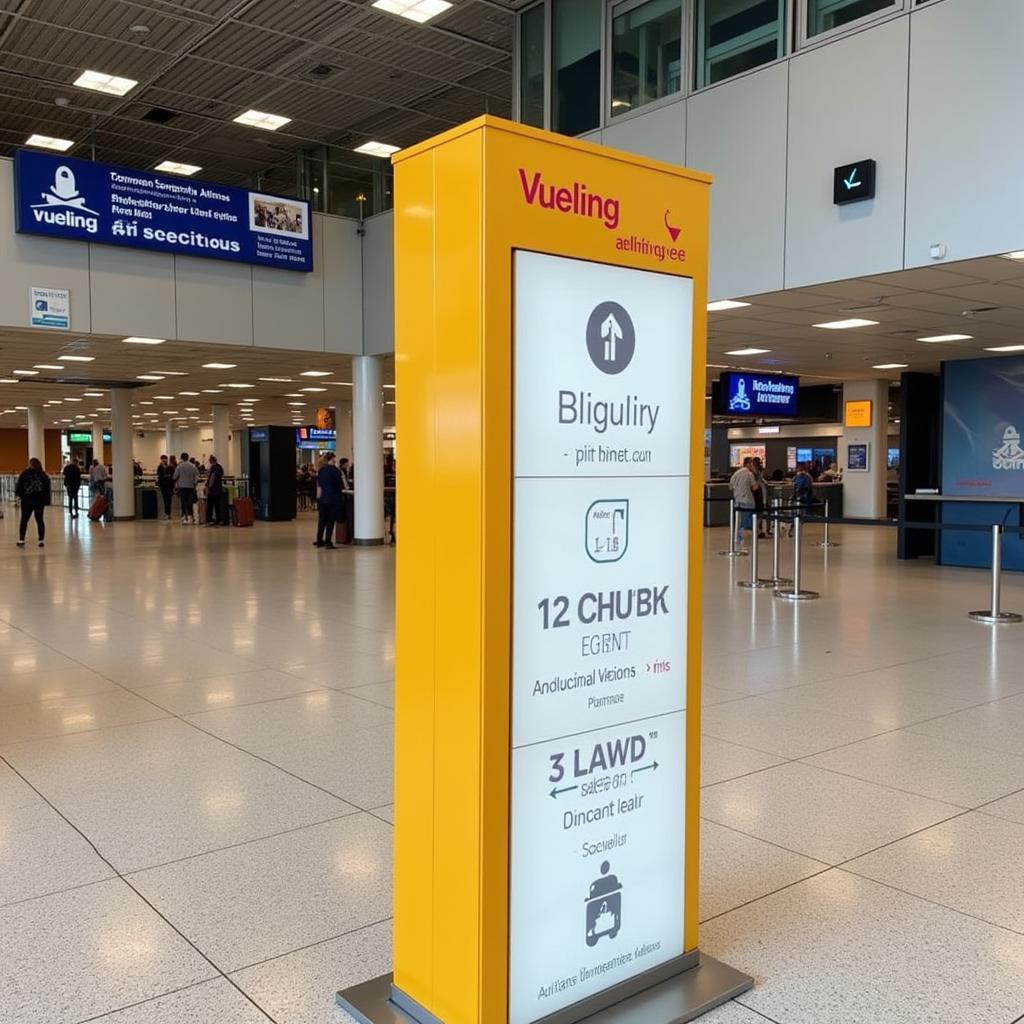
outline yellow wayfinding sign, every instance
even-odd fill
[[[370,1024],[550,1024],[684,1021],[746,989],[751,980],[698,952],[699,717],[701,656],[700,573],[709,177],[485,116],[395,157],[396,364],[402,456],[403,539],[398,552],[394,973],[339,994],[343,1006]]]

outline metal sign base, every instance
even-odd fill
[[[725,557],[741,557],[749,555],[749,551],[741,549],[735,550],[727,550],[718,552],[719,555]]]
[[[776,585],[773,580],[758,579],[753,581],[747,580],[738,582],[736,586],[746,589],[759,589],[774,588]]]
[[[802,589],[798,590],[790,588],[785,588],[776,590],[774,596],[781,599],[791,601],[800,601],[818,599],[821,595],[817,592]]]
[[[830,541],[820,541],[822,542],[817,542],[814,546],[818,548],[833,548],[841,546],[839,543]]]
[[[793,580],[790,578],[777,577],[769,581],[775,588],[777,590],[791,588],[793,584]]]
[[[696,966],[586,1018],[578,1024],[686,1024],[750,989],[754,985],[751,977],[702,953]],[[441,1024],[430,1013],[426,1019],[411,1015],[392,1001],[392,974],[387,974],[337,993],[336,1002],[361,1024]]]
[[[991,610],[980,610],[968,612],[968,617],[973,620],[989,624],[1018,623],[1024,622],[1024,618],[1021,614],[1008,612],[1000,612],[993,614]]]

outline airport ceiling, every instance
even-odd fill
[[[708,362],[711,377],[728,368],[796,373],[809,383],[878,378],[898,380],[903,368],[876,369],[886,364],[905,364],[911,371],[938,372],[942,360],[999,355],[986,349],[1024,344],[1024,261],[994,256],[751,296],[729,296],[750,303],[745,307],[709,314]],[[814,324],[853,318],[876,321],[870,325],[844,330],[825,330]],[[924,342],[917,339],[949,335],[969,335],[958,341]],[[758,355],[736,356],[728,353],[749,348],[768,350]]]
[[[170,341],[157,345],[126,343],[119,337],[68,334],[63,332],[0,329],[0,428],[24,426],[27,406],[43,405],[46,426],[67,429],[93,422],[110,423],[110,387],[131,387],[137,428],[163,429],[169,421],[180,426],[211,423],[213,403],[229,406],[231,427],[243,426],[246,411],[251,411],[253,424],[314,424],[316,408],[343,406],[352,400],[352,356],[255,347]],[[384,368],[385,425],[394,424],[394,359],[386,358]],[[203,364],[231,364],[218,368]]]
[[[0,0],[0,155],[11,155],[32,132],[75,140],[71,154],[88,157],[93,139],[99,161],[151,168],[163,159],[201,165],[201,178],[229,184],[253,184],[258,176],[263,189],[295,192],[297,151],[326,142],[348,150],[371,140],[404,147],[482,113],[509,116],[511,104],[512,46],[515,0],[456,0],[450,9],[423,25],[372,8],[369,0]],[[72,83],[86,68],[137,80],[139,84],[122,98],[76,88]],[[292,122],[273,132],[235,124],[232,119],[249,108],[285,116]],[[374,158],[350,153],[352,165],[380,166]]]

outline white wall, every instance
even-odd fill
[[[71,297],[71,327],[72,331],[146,336],[193,341],[358,354],[363,351],[361,242],[355,220],[313,215],[314,272],[305,273],[108,246],[19,235],[14,232],[13,162],[0,158],[0,326],[22,328],[29,327],[29,289],[31,285],[70,289]]]
[[[631,117],[614,121],[601,132],[603,145],[632,153],[639,154],[674,164],[685,165],[687,159],[686,148],[686,103],[673,103],[640,117]]]
[[[390,212],[369,219],[365,223],[362,254],[362,295],[365,354],[384,354],[394,351],[394,227],[393,216]]]

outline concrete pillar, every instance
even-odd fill
[[[103,425],[99,422],[92,424],[90,429],[92,440],[93,458],[97,459],[100,463],[106,465],[106,460],[104,456],[103,431]]]
[[[839,459],[843,474],[843,503],[844,515],[878,519],[886,517],[887,503],[886,485],[887,475],[888,404],[889,381],[885,380],[848,382],[844,384],[842,417],[844,432],[839,445]],[[871,426],[846,426],[848,403],[871,401]],[[849,469],[848,451],[851,444],[868,446],[868,468],[866,472]]]
[[[177,456],[181,453],[176,449],[176,439],[174,427],[171,423],[167,423],[165,427],[165,451],[168,456],[173,455]]]
[[[114,521],[131,520],[135,518],[133,454],[132,391],[126,388],[114,388],[111,393],[112,439],[112,452],[111,459],[113,478],[114,504]]]
[[[377,356],[358,356],[353,358],[353,458],[355,469],[354,541],[357,545],[383,544],[382,368],[382,359]]]
[[[38,458],[46,470],[45,434],[44,423],[44,410],[42,406],[33,405],[27,409],[28,427],[28,458]],[[55,470],[59,467],[49,467]]]
[[[235,429],[231,434],[228,451],[228,459],[225,470],[228,475],[237,476],[241,474],[242,470],[242,450],[241,446],[243,431],[240,429]]]
[[[225,405],[212,405],[213,417],[213,446],[211,454],[215,455],[225,468],[225,472],[229,472],[228,468],[229,460],[229,436],[230,432],[229,419],[229,408]]]

